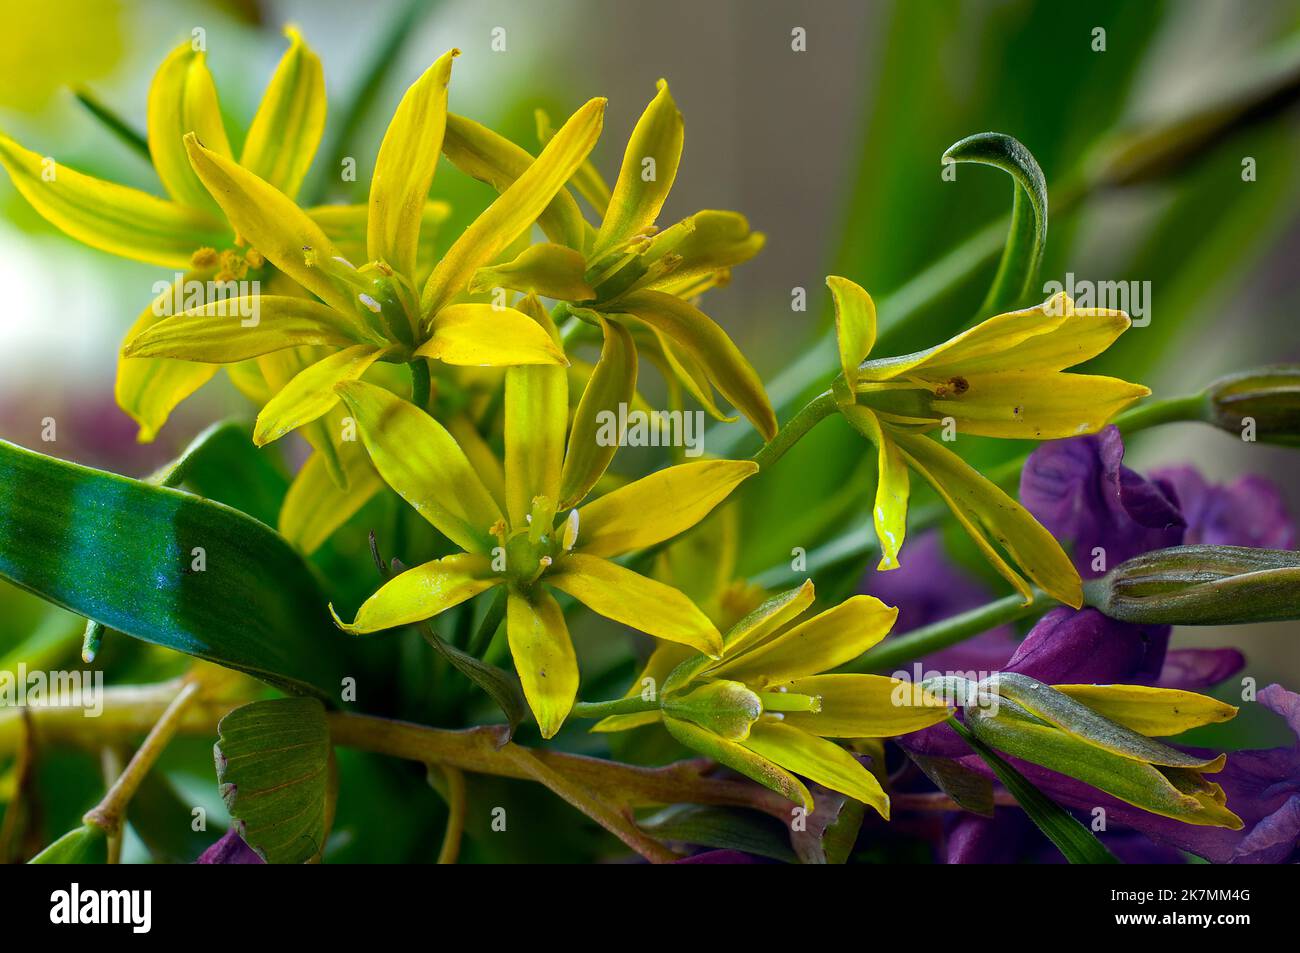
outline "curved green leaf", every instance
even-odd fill
[[[104,830],[91,824],[85,824],[60,837],[27,862],[33,864],[107,864],[108,842]]]

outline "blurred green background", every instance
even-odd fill
[[[1300,281],[1300,122],[1289,104],[1295,85],[1300,2],[1189,0],[1182,2],[824,2],[796,5],[776,0],[665,0],[619,3],[598,0],[377,2],[145,2],[0,0],[0,131],[74,168],[159,193],[149,166],[87,113],[68,90],[79,84],[141,129],[149,79],[167,50],[201,26],[230,131],[244,129],[284,44],[280,27],[294,22],[323,60],[332,113],[312,180],[332,199],[361,199],[379,139],[403,88],[448,47],[459,46],[450,106],[532,148],[534,107],[561,118],[592,95],[609,96],[606,131],[592,158],[612,180],[631,129],[661,76],[668,79],[687,123],[684,161],[661,221],[672,222],[701,208],[738,209],[769,237],[764,253],[706,299],[705,310],[729,331],[765,378],[784,421],[798,395],[830,378],[834,352],[811,350],[829,326],[825,274],[842,273],[868,288],[881,307],[881,354],[935,344],[970,321],[993,272],[987,262],[943,294],[918,297],[926,270],[1008,212],[1009,180],[996,171],[963,165],[954,182],[941,178],[940,154],[957,139],[985,129],[1008,133],[1028,145],[1045,172],[1054,199],[1043,278],[1151,282],[1150,325],[1127,333],[1096,367],[1149,385],[1158,396],[1185,393],[1234,368],[1300,358],[1296,304]],[[86,248],[52,230],[0,176],[0,437],[56,455],[140,476],[170,457],[209,421],[248,408],[228,384],[205,389],[177,412],[155,445],[136,446],[132,424],[112,403],[113,372],[122,334],[148,301],[157,271]],[[833,419],[790,455],[744,503],[746,532],[739,573],[754,576],[868,518],[872,476],[862,440]],[[1186,161],[1138,183],[1093,189],[1088,175],[1115,130],[1150,128],[1261,87],[1276,100],[1209,136]],[[1196,424],[1146,431],[1129,449],[1131,467],[1190,462],[1216,481],[1256,471],[1277,480],[1300,515],[1294,453],[1246,443]],[[1177,632],[1174,645],[1239,645],[1248,655],[1248,676],[1300,686],[1295,624]],[[336,141],[337,106],[351,101],[396,23],[408,25],[361,122]],[[433,194],[454,203],[451,236],[490,200],[490,191],[442,163]],[[27,635],[28,615],[0,613],[0,657]],[[1014,454],[1005,443],[973,441],[961,450],[980,466]],[[707,445],[711,453],[750,450],[744,423]],[[337,183],[327,151],[357,159],[359,185]],[[829,574],[850,586],[864,568],[860,559]],[[382,773],[370,778],[375,804],[393,795]],[[42,418],[61,422],[56,444],[41,442]],[[790,369],[801,355],[825,372],[801,377]],[[360,854],[371,859],[404,855],[397,843]],[[794,288],[807,289],[807,310],[791,310]],[[806,50],[792,50],[792,30],[806,35]],[[610,671],[626,678],[631,663],[610,661]],[[492,49],[495,29],[504,29],[505,51]],[[1242,181],[1246,158],[1254,159],[1255,180]]]

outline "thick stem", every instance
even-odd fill
[[[633,714],[658,710],[660,706],[657,697],[646,701],[638,695],[627,698],[601,702],[576,702],[570,713],[571,717],[586,719],[598,719],[615,715]]]
[[[777,434],[760,449],[752,458],[763,470],[775,463],[819,422],[834,413],[837,407],[833,392],[827,391],[815,398],[806,405],[779,430]]]
[[[465,820],[467,803],[465,778],[462,772],[453,768],[442,768],[446,780],[449,815],[444,838],[437,862],[441,865],[455,864],[458,858]]]
[[[431,382],[429,369],[427,361],[422,358],[416,358],[408,363],[412,385],[412,392],[411,403],[423,410],[428,410],[431,390]]]
[[[1206,399],[1204,393],[1185,396],[1152,400],[1132,408],[1117,416],[1112,422],[1126,435],[1157,425],[1174,422],[1189,422],[1205,420]]]

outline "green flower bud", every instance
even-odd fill
[[[1188,545],[1149,552],[1122,563],[1103,578],[1084,583],[1085,603],[1114,619],[1142,624],[1225,625],[1299,619],[1300,615],[1300,552],[1229,546]]]
[[[1291,364],[1254,369],[1227,376],[1214,382],[1206,389],[1208,420],[1223,430],[1262,442],[1295,446],[1300,446],[1300,365]]]
[[[738,741],[748,738],[751,727],[763,712],[763,705],[758,695],[738,681],[721,680],[706,683],[686,693],[667,695],[662,706],[665,714],[691,722],[727,740]]]

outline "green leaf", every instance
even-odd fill
[[[455,668],[493,699],[507,719],[509,729],[502,742],[509,741],[518,725],[525,719],[528,710],[519,680],[498,667],[482,661],[443,640],[426,624],[421,624],[420,629],[427,642]]]
[[[318,857],[323,850],[329,822],[328,792],[332,753],[324,707],[312,698],[292,698],[256,702],[234,710],[219,722],[215,756],[218,785],[241,838],[268,863],[303,863]]]
[[[165,487],[71,464],[0,441],[0,543],[0,575],[45,599],[127,635],[253,675],[290,692],[332,695],[337,687],[331,641],[342,641],[326,614],[325,601],[307,564],[280,536],[260,522],[225,505]]]
[[[268,453],[260,450],[252,443],[250,426],[240,421],[228,420],[213,424],[197,436],[176,460],[150,477],[149,481],[171,488],[184,487],[206,498],[236,508],[270,526],[275,526],[289,484],[287,479]]]
[[[981,316],[1001,313],[1033,298],[1039,291],[1038,276],[1046,244],[1048,217],[1048,198],[1045,177],[1035,158],[1023,144],[1008,135],[988,132],[966,137],[948,148],[943,155],[944,159],[959,163],[968,162],[993,166],[1007,172],[1014,180],[1012,219],[1002,257],[992,285],[981,307]]]
[[[979,739],[964,725],[950,718],[948,722],[985,762],[1001,782],[1014,797],[1029,818],[1057,847],[1071,864],[1116,864],[1120,861],[1078,820],[1044,794],[1018,771]]]
[[[28,862],[32,864],[107,864],[107,842],[106,833],[97,826],[86,824],[65,834],[49,845]]]
[[[683,804],[670,807],[646,819],[640,826],[658,839],[718,849],[735,850],[788,863],[795,863],[799,860],[791,849],[783,826],[777,821],[753,812],[719,807],[707,807]]]
[[[953,759],[925,755],[909,751],[908,756],[935,785],[966,811],[986,817],[994,817],[994,801],[992,783],[989,779],[966,768]]]

